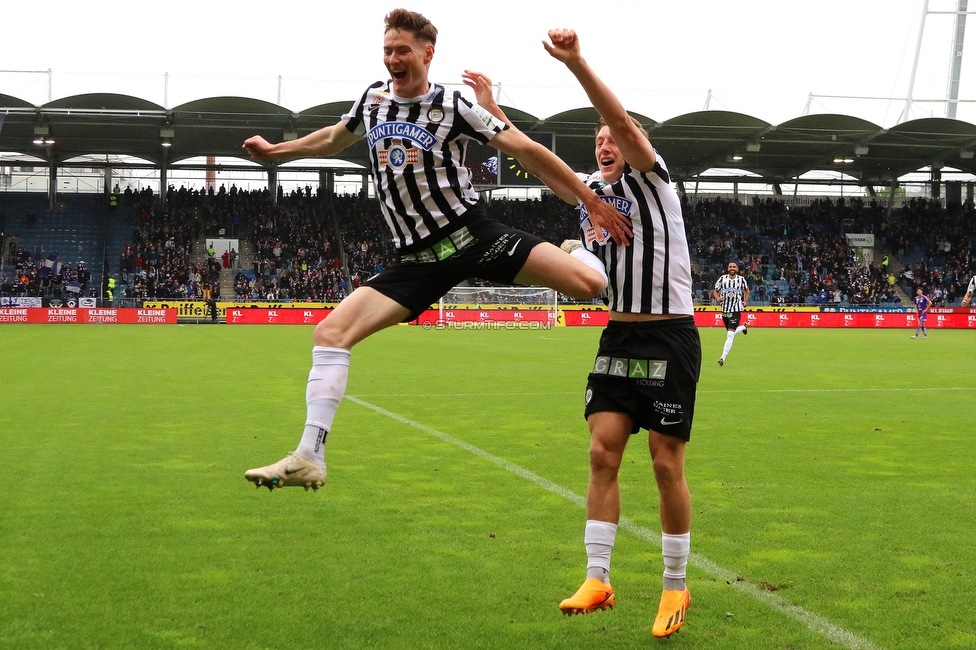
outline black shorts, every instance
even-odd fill
[[[532,249],[545,241],[538,237],[504,225],[498,222],[479,215],[467,222],[465,226],[427,248],[401,255],[399,261],[368,280],[365,284],[399,303],[411,311],[405,321],[414,320],[455,286],[468,279],[475,278],[511,285],[524,265]]]
[[[701,344],[694,317],[678,319],[638,322],[610,321],[602,335],[593,370],[589,375],[585,398],[585,416],[604,411],[627,413],[633,422],[632,434],[643,428],[688,441],[690,437],[701,362]]]
[[[723,321],[727,330],[736,330],[740,324],[741,312],[730,312],[728,313],[723,313],[722,316]]]

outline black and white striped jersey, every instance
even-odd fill
[[[740,312],[744,310],[744,292],[749,288],[746,280],[742,275],[737,275],[733,278],[727,274],[723,274],[717,281],[714,288],[722,300],[722,312],[727,313]]]
[[[670,177],[663,159],[658,155],[656,167],[650,172],[640,172],[627,164],[620,180],[613,184],[604,183],[599,171],[587,178],[587,183],[601,198],[632,219],[633,239],[629,246],[619,246],[608,237],[604,245],[594,240],[585,209],[581,209],[581,223],[586,247],[603,261],[610,281],[603,300],[610,310],[630,313],[694,315],[690,258],[679,198],[670,184]]]
[[[967,292],[975,296],[976,296],[976,274],[970,280],[968,285]]]
[[[397,248],[410,250],[429,245],[441,235],[452,232],[463,224],[463,217],[479,200],[472,185],[469,171],[464,165],[466,152],[471,141],[486,143],[508,126],[477,105],[470,103],[456,90],[432,83],[427,95],[409,99],[397,98],[392,94],[391,81],[373,83],[341,119],[350,132],[365,137],[376,194]]]

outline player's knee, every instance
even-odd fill
[[[575,279],[574,288],[574,294],[568,294],[575,298],[587,299],[594,298],[600,295],[606,287],[606,278],[596,271],[587,267],[579,273]]]
[[[684,479],[683,474],[683,467],[672,456],[661,454],[653,459],[653,469],[657,483],[660,485],[670,484]]]
[[[318,323],[315,328],[314,335],[314,343],[316,346],[333,348],[348,348],[347,344],[343,337],[343,330],[337,327],[326,318]]]
[[[590,450],[590,467],[591,473],[611,478],[614,477],[619,469],[619,454],[594,441],[591,445]]]

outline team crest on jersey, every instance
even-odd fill
[[[402,170],[406,165],[418,163],[420,159],[420,149],[430,151],[437,142],[437,138],[427,130],[413,123],[396,121],[383,123],[376,126],[367,133],[366,138],[368,146],[376,148],[379,166],[387,166],[396,170]],[[388,140],[392,141],[388,148],[379,147]]]
[[[584,205],[580,204],[579,208],[580,212],[580,227],[584,234],[584,239],[587,244],[595,242],[605,243],[609,240],[609,232],[603,228],[603,242],[598,239],[595,227],[590,220],[588,210]],[[623,197],[599,195],[599,198],[612,206],[625,216],[629,216],[633,207],[634,202]]]
[[[399,140],[394,140],[393,145],[388,149],[378,149],[377,152],[379,165],[382,166],[386,165],[396,170],[402,170],[407,164],[417,164],[420,160],[420,153],[417,148],[410,146],[406,146]]]
[[[427,116],[428,120],[432,122],[437,123],[441,122],[444,118],[444,113],[442,109],[438,108],[432,108],[428,111]]]

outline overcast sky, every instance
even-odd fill
[[[745,113],[776,124],[802,115],[812,92],[810,112],[854,115],[887,127],[897,123],[905,104],[924,0],[682,0],[594,0],[461,2],[437,0],[336,2],[297,0],[263,3],[216,0],[131,1],[108,5],[59,0],[41,3],[4,2],[0,92],[40,105],[48,101],[48,75],[33,71],[53,70],[51,93],[54,99],[89,92],[132,94],[170,108],[200,97],[231,95],[260,98],[298,111],[327,102],[355,99],[368,83],[387,76],[382,64],[383,15],[399,5],[425,14],[440,31],[431,73],[432,81],[459,85],[464,68],[478,69],[502,84],[500,103],[543,117],[588,104],[570,74],[541,48],[548,28],[569,27],[579,32],[584,55],[630,109],[659,121],[708,107]],[[928,15],[913,96],[918,99],[946,99],[954,17],[949,15]],[[976,99],[976,50],[964,51],[960,99]],[[911,117],[945,116],[944,103],[916,103]],[[956,117],[976,124],[976,104],[960,104]],[[929,11],[955,11],[956,0],[929,0]],[[823,96],[853,96],[879,99],[844,99]],[[976,28],[976,20],[970,20],[969,37]]]

